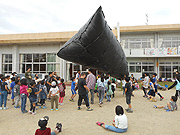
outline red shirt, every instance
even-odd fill
[[[35,135],[51,135],[51,129],[49,128],[44,129],[46,130],[42,130],[38,129],[36,130]]]

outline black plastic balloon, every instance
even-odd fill
[[[83,65],[87,67],[95,69],[101,71],[114,77],[119,78],[123,76],[121,75],[126,75],[128,74],[128,70],[127,63],[125,55],[121,46],[112,32],[110,28],[104,18],[105,18],[104,13],[103,15],[102,7],[99,7],[98,9],[85,25],[79,30],[77,34],[76,34],[62,46],[57,54],[59,57],[69,61]]]

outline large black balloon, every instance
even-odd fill
[[[76,34],[61,47],[57,55],[61,58],[76,63],[101,71],[107,74],[110,74],[111,76],[119,78],[126,74],[127,76],[128,72],[127,63],[125,55],[121,46],[112,32],[110,28],[104,18],[105,18],[101,7],[98,8],[98,9],[85,25],[79,30],[77,34]]]

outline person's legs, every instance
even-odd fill
[[[3,98],[4,102],[4,107],[6,107],[7,95],[7,91],[4,91],[4,97],[3,95],[4,100]]]
[[[86,94],[87,99],[88,103],[89,104],[90,104],[89,101],[88,94]]]
[[[125,87],[123,87],[123,97],[125,93]]]
[[[22,93],[21,96],[21,112],[25,111],[23,110],[24,106],[24,98]]]
[[[58,108],[58,96],[56,94],[55,99],[55,104],[57,110]]]
[[[91,97],[91,103],[94,104],[94,90],[92,89],[90,89]]]
[[[178,94],[179,91],[177,89],[175,95],[177,99],[179,92]]]
[[[100,104],[101,96],[101,91],[99,86],[98,90],[99,98],[99,102]]]
[[[118,133],[122,133],[127,131],[127,129],[123,129],[117,128],[113,126],[107,125],[105,125],[105,129],[107,129]]]
[[[168,109],[171,110],[171,106],[170,103],[167,103]]]
[[[61,100],[61,97],[59,97],[59,104]]]
[[[51,96],[51,109],[54,109],[54,106],[55,96]]]
[[[89,104],[88,99],[86,94],[84,97],[83,95],[83,98],[86,104],[86,107],[89,107]]]
[[[15,96],[15,103],[14,107],[17,107],[18,105],[18,97],[20,96]]]
[[[82,98],[80,94],[79,96],[78,103],[78,107],[80,107],[82,102]]]
[[[63,98],[65,97],[61,97],[60,103],[63,103]]]
[[[1,97],[0,106],[1,108],[3,103],[4,97],[4,91],[1,91],[1,96],[0,94]]]
[[[99,94],[102,94],[98,96],[102,97],[100,99],[100,103],[102,103],[104,98],[104,90],[103,89],[99,90],[102,92]]]

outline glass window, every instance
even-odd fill
[[[33,54],[33,62],[39,62],[39,54]]]
[[[135,66],[130,66],[130,72],[135,72]]]
[[[47,55],[47,62],[56,62],[56,54],[50,53],[48,54]]]
[[[166,71],[171,71],[171,66],[166,66]]]
[[[33,71],[39,71],[39,64],[33,64]]]
[[[39,58],[40,62],[46,62],[46,54],[39,54]]]
[[[141,72],[141,66],[136,66],[136,72]]]
[[[2,54],[2,72],[5,73],[12,73],[12,54]]]

